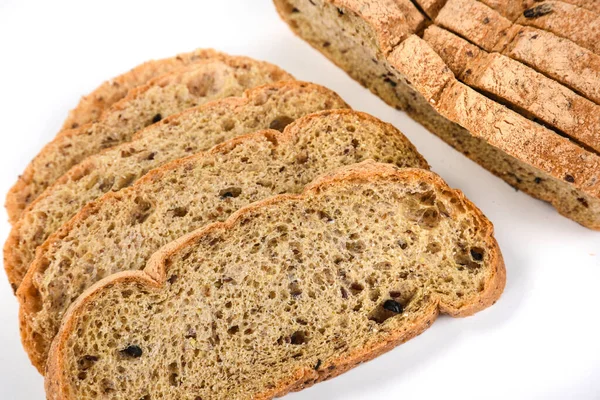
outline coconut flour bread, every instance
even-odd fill
[[[107,194],[85,207],[38,248],[37,254],[17,292],[21,306],[20,317],[23,343],[34,365],[42,372],[49,347],[67,307],[90,285],[115,272],[142,269],[150,255],[163,245],[208,223],[225,219],[240,207],[275,194],[299,192],[318,175],[336,168],[369,159],[407,167],[428,168],[427,164],[405,137],[392,126],[365,114],[348,110],[333,110],[313,114],[299,119],[286,127],[283,133],[273,130],[262,131],[225,142],[210,151],[172,162],[152,171],[129,188]],[[417,218],[435,221],[441,218],[438,210],[433,208]]]
[[[138,399],[267,399],[300,389],[339,374],[390,349],[427,329],[440,312],[456,316],[470,315],[496,302],[505,284],[504,266],[489,221],[458,191],[450,189],[438,176],[425,170],[396,169],[389,165],[366,163],[321,179],[300,195],[277,196],[242,209],[223,223],[214,223],[167,246],[155,254],[144,270],[115,274],[86,291],[67,314],[50,354],[46,385],[49,400],[113,398]]]
[[[128,91],[147,82],[152,79],[198,61],[208,59],[220,59],[226,55],[211,49],[199,49],[192,52],[179,54],[175,57],[156,60],[151,60],[139,65],[127,72],[103,83],[93,91],[82,98],[76,108],[70,111],[62,129],[73,129],[91,122],[96,122],[104,110],[127,95]]]
[[[221,55],[217,58],[199,61],[152,80],[145,85],[135,88],[125,97],[106,110],[97,122],[61,132],[53,141],[46,145],[30,164],[7,195],[6,206],[12,222],[16,221],[26,206],[32,202],[42,191],[53,183],[71,167],[85,158],[102,150],[130,140],[135,132],[170,115],[207,102],[224,97],[241,95],[245,89],[268,83],[293,79],[290,75],[273,65],[248,58]]]
[[[295,32],[391,105],[406,111],[416,120],[463,153],[515,187],[550,203],[562,214],[592,229],[600,229],[600,126],[598,122],[600,98],[600,52],[597,41],[599,25],[598,2],[582,0],[558,1],[496,0],[275,0],[278,11]]]
[[[117,191],[132,184],[148,171],[170,161],[209,149],[219,143],[239,135],[270,128],[280,130],[297,118],[317,111],[348,107],[341,98],[332,91],[318,85],[294,81],[289,81],[263,86],[247,91],[242,98],[233,97],[212,102],[169,117],[137,133],[133,140],[89,157],[72,168],[33,202],[14,226],[4,247],[4,265],[11,283],[16,290],[35,255],[35,250],[55,231],[81,209],[84,205],[109,191]]]

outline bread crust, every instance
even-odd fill
[[[411,180],[430,183],[438,187],[448,188],[444,181],[435,174],[425,170],[407,168],[401,169],[371,161],[365,161],[356,165],[340,169],[339,174],[331,173],[317,179],[299,195],[279,195],[250,205],[239,210],[230,216],[226,221],[214,223],[182,237],[159,250],[152,257],[143,271],[126,272],[118,273],[104,279],[88,289],[72,305],[66,313],[60,330],[52,345],[47,366],[45,383],[48,400],[65,400],[74,398],[68,388],[65,373],[61,368],[64,363],[64,354],[66,343],[87,305],[93,303],[95,297],[104,290],[123,282],[135,282],[150,288],[160,289],[165,283],[168,270],[168,259],[174,254],[198,241],[216,230],[232,228],[239,220],[263,207],[275,205],[280,202],[290,201],[299,201],[313,193],[317,193],[331,185],[341,185],[352,182],[367,182],[374,179]],[[506,276],[504,262],[496,241],[493,236],[493,226],[473,204],[459,191],[454,191],[473,214],[484,223],[486,235],[485,241],[490,247],[490,266],[491,272],[480,297],[477,301],[460,309],[441,303],[440,299],[434,296],[422,318],[408,327],[391,332],[384,340],[369,347],[359,349],[345,356],[328,362],[323,366],[336,365],[334,370],[325,369],[318,371],[303,369],[290,372],[289,378],[277,384],[272,390],[255,395],[257,399],[268,399],[281,396],[292,391],[297,391],[338,375],[363,362],[370,360],[421,333],[431,325],[439,313],[447,314],[454,317],[464,317],[485,309],[496,302],[504,289]]]
[[[96,124],[101,124],[113,117],[118,116],[120,111],[147,92],[156,87],[161,87],[171,82],[179,82],[179,78],[184,74],[211,63],[219,62],[236,69],[249,65],[258,67],[266,78],[270,77],[272,81],[295,80],[292,76],[273,64],[241,56],[231,56],[210,50],[207,54],[212,54],[213,58],[205,58],[166,74],[154,78],[148,82],[129,91],[125,97],[113,104],[103,112],[96,123],[89,123],[80,127],[63,131],[42,148],[8,192],[6,198],[5,206],[9,215],[9,220],[13,225],[18,219],[24,210],[41,192],[81,159],[92,154],[74,154],[72,158],[78,156],[79,160],[70,159],[71,165],[54,165],[50,172],[48,163],[55,159],[54,155],[60,154],[66,149],[75,147],[71,140],[79,139],[85,141],[87,136],[93,134]],[[43,172],[52,174],[49,178],[42,177]],[[120,142],[115,142],[107,146],[112,147]]]
[[[44,338],[33,330],[33,321],[36,315],[39,298],[35,280],[37,275],[43,273],[47,267],[46,256],[52,246],[67,236],[72,229],[82,223],[91,215],[95,214],[104,202],[117,201],[121,192],[109,192],[96,201],[89,203],[59,229],[55,232],[37,249],[35,258],[32,262],[17,292],[17,297],[20,303],[19,318],[22,343],[33,365],[42,373],[45,366],[47,349],[50,345],[48,339]],[[207,155],[227,153],[233,150],[236,146],[250,141],[276,137],[277,144],[282,144],[293,140],[297,135],[301,134],[301,127],[310,125],[312,121],[330,115],[338,116],[351,115],[381,127],[382,131],[390,133],[395,132],[396,137],[408,151],[416,157],[420,168],[428,168],[428,164],[417,151],[412,143],[390,124],[383,122],[368,114],[347,109],[336,109],[311,114],[297,120],[286,127],[283,132],[264,130],[246,135],[242,135],[216,146],[206,152],[201,152],[186,158],[177,159],[149,172],[135,183],[132,187],[140,186],[160,179],[167,172],[193,162]]]

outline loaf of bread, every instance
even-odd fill
[[[209,59],[220,59],[228,56],[211,49],[199,49],[192,52],[179,54],[174,57],[156,60],[151,60],[139,65],[127,72],[103,83],[93,91],[82,98],[76,108],[70,111],[68,116],[63,125],[62,129],[72,129],[98,120],[103,111],[126,96],[129,90],[144,84],[152,79],[198,61]]]
[[[496,302],[503,290],[505,278],[504,264],[489,222],[460,192],[450,189],[436,174],[420,169],[397,169],[389,165],[368,162],[320,179],[299,195],[280,195],[244,208],[222,223],[215,223],[175,241],[156,252],[144,270],[118,273],[88,289],[68,311],[50,354],[46,382],[48,400],[113,398],[133,399],[268,399],[298,390],[337,375],[388,350],[426,330],[440,313],[466,317]]]
[[[20,305],[21,333],[24,345],[35,367],[43,371],[49,347],[67,307],[90,285],[115,272],[142,269],[150,255],[163,245],[210,222],[222,221],[239,208],[255,201],[280,193],[297,193],[317,176],[338,167],[370,159],[405,167],[428,168],[427,163],[404,136],[392,126],[365,114],[348,110],[333,110],[314,114],[301,118],[286,127],[283,133],[273,130],[262,131],[228,141],[205,153],[174,161],[150,172],[131,187],[107,194],[86,206],[39,247],[35,258],[17,292]],[[437,212],[431,212],[424,218],[438,219]]]
[[[244,57],[233,57],[222,54],[216,58],[199,61],[152,80],[145,85],[135,88],[126,97],[115,103],[105,111],[97,122],[61,132],[54,140],[45,146],[29,165],[7,195],[6,206],[12,223],[16,222],[24,209],[45,189],[81,160],[102,150],[130,140],[135,132],[170,115],[215,99],[231,96],[240,96],[246,89],[260,85],[285,80],[294,80],[291,76],[274,65]]]
[[[35,255],[35,250],[55,231],[81,209],[84,205],[109,191],[116,191],[129,186],[148,171],[170,161],[209,149],[219,143],[239,135],[270,128],[280,130],[298,117],[326,109],[346,108],[347,106],[337,94],[321,86],[294,81],[289,81],[262,86],[248,91],[240,98],[232,97],[213,102],[176,114],[137,133],[133,140],[91,156],[75,166],[41,194],[25,211],[21,218],[14,226],[4,246],[4,266],[12,286],[16,290]]]
[[[600,17],[597,1],[571,0],[567,2],[522,0],[373,0],[274,0],[279,13],[296,33],[388,103],[402,110],[457,149],[518,189],[550,203],[562,214],[592,229],[600,229],[600,51],[598,44]]]

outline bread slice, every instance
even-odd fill
[[[10,219],[14,223],[27,205],[71,167],[85,158],[102,150],[130,140],[135,132],[170,115],[215,99],[241,95],[245,89],[282,80],[294,80],[291,76],[274,65],[244,57],[224,56],[220,59],[206,60],[183,67],[171,73],[154,79],[147,84],[133,90],[124,98],[105,111],[98,122],[62,132],[53,141],[46,145],[30,164],[7,195],[6,205]]]
[[[517,111],[539,121],[557,130],[561,135],[569,137],[578,143],[594,152],[600,152],[600,106],[576,93],[553,80],[518,62],[498,53],[487,53],[463,39],[433,24],[425,32],[423,37],[451,69],[455,76],[466,84]]]
[[[228,56],[211,49],[198,49],[192,52],[179,54],[174,57],[149,61],[137,66],[129,71],[103,83],[93,91],[82,98],[76,108],[70,111],[68,116],[63,125],[62,130],[73,129],[91,122],[96,122],[100,117],[103,111],[126,96],[129,90],[146,83],[152,79],[198,61],[209,59],[221,59]]]
[[[425,170],[397,169],[388,165],[367,162],[318,180],[300,195],[277,196],[240,210],[223,223],[215,223],[175,241],[156,253],[143,271],[119,273],[100,282],[82,295],[68,312],[50,354],[46,384],[48,399],[91,399],[100,396],[131,399],[267,399],[304,388],[337,375],[388,350],[426,330],[440,313],[465,317],[492,305],[501,295],[506,277],[503,262],[489,221],[460,192],[449,188],[438,176]]]
[[[214,221],[224,220],[240,207],[275,194],[298,192],[318,175],[338,167],[369,159],[392,163],[399,166],[427,168],[427,164],[406,138],[392,126],[365,114],[347,110],[334,110],[308,115],[291,124],[281,133],[273,130],[263,131],[226,142],[207,152],[167,164],[151,172],[132,186],[115,193],[109,193],[87,206],[49,238],[39,249],[17,293],[21,306],[20,318],[23,343],[34,365],[42,372],[50,344],[55,335],[65,310],[87,287],[106,276],[119,271],[143,268],[149,256],[161,246],[192,230]]]
[[[449,0],[435,19],[436,25],[446,28],[489,52],[497,51],[525,64],[569,87],[598,104],[600,103],[600,55],[580,46],[572,41],[547,31],[515,24],[487,6],[475,0]],[[572,24],[578,24],[577,19],[573,18],[569,20]]]
[[[377,32],[378,26],[361,17],[360,1],[347,1],[343,7],[330,1],[286,0],[274,0],[281,15],[294,31],[380,97],[396,108],[407,111],[409,115],[463,153],[515,187],[552,204],[562,214],[592,229],[600,229],[600,158],[597,153],[582,147],[523,115],[511,110],[458,81],[449,67],[427,42],[415,34],[401,37],[390,52],[380,45],[380,38],[385,36],[386,44],[396,41],[393,37],[386,36],[388,32]],[[582,90],[573,91],[593,102],[592,96],[585,96],[583,92],[593,93],[600,85],[593,86],[595,71],[600,71],[600,63],[583,65],[592,53],[565,39],[559,38],[550,33],[522,26],[517,32],[524,32],[508,40],[504,54],[518,61],[515,48],[520,50],[526,59],[539,66],[551,59],[544,54],[553,54],[558,57],[554,69],[568,77],[560,81],[580,82]],[[461,36],[477,36],[470,33],[472,29],[487,29],[488,24],[491,32],[507,32],[493,28],[499,25],[490,19],[483,28],[474,23],[466,13],[457,8],[455,18],[464,18],[466,26],[459,20],[456,26],[464,26]],[[332,11],[340,7],[343,15],[337,17],[335,25],[331,25]],[[549,47],[527,46],[543,38]],[[534,31],[539,35],[527,38],[527,32]],[[449,1],[435,20],[444,14]],[[561,48],[557,44],[571,43]],[[569,50],[578,47],[577,54]],[[533,67],[538,73],[542,68]],[[481,65],[472,65],[477,70]]]
[[[206,104],[174,115],[137,133],[133,140],[89,157],[71,169],[36,199],[27,209],[20,220],[14,226],[4,246],[4,265],[14,290],[18,287],[35,255],[35,251],[49,236],[74,215],[86,204],[109,191],[117,191],[130,185],[150,170],[170,161],[206,150],[225,140],[261,129],[273,128],[280,130],[297,118],[317,111],[348,107],[336,93],[318,85],[294,81],[289,81],[259,87],[248,91],[240,98],[233,97]]]

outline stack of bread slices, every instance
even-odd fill
[[[278,12],[296,33],[388,103],[409,113],[413,118],[461,152],[518,189],[550,203],[562,214],[589,228],[600,230],[600,0],[275,0]]]
[[[451,189],[433,172],[411,143],[396,128],[369,115],[351,110],[336,93],[315,84],[296,81],[286,72],[271,64],[205,49],[168,59],[148,62],[100,86],[72,111],[58,136],[41,150],[6,197],[13,229],[3,251],[6,271],[20,302],[20,320],[23,345],[34,366],[45,375],[49,399],[179,399],[272,398],[332,377],[424,331],[440,312],[456,316],[470,315],[494,303],[504,289],[505,271],[491,223],[459,191]]]

